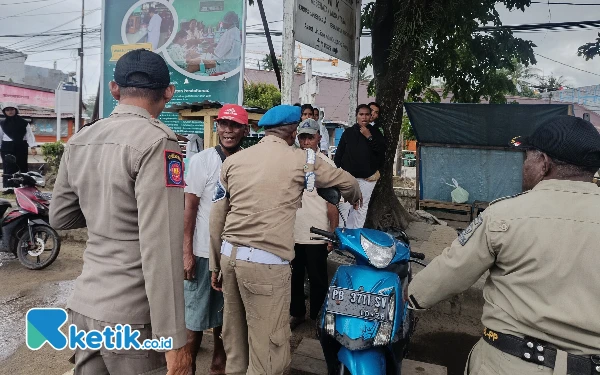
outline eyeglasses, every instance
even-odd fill
[[[217,122],[217,126],[222,129],[230,128],[236,130],[242,129],[247,125],[237,123],[233,121],[229,120],[220,120]]]

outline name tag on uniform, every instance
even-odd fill
[[[175,151],[166,150],[164,155],[165,159],[165,169],[166,187],[176,187],[183,188],[185,187],[184,178],[184,172],[183,159],[182,154]]]

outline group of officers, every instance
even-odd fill
[[[265,137],[256,145],[242,150],[238,144],[247,132],[247,113],[239,106],[225,105],[217,118],[220,145],[192,157],[186,182],[183,178],[183,158],[174,133],[157,119],[175,92],[164,59],[153,52],[138,50],[127,53],[117,63],[109,91],[119,103],[109,117],[87,126],[69,140],[59,167],[50,214],[51,225],[58,229],[88,228],[89,239],[83,257],[84,265],[68,304],[70,322],[83,331],[127,323],[140,332],[140,338],[172,338],[173,348],[164,352],[99,349],[93,350],[76,349],[73,359],[75,374],[152,374],[187,375],[192,372],[204,328],[222,326],[222,333],[215,329],[215,349],[210,374],[282,374],[290,364],[290,299],[296,216],[306,194],[323,187],[338,187],[347,203],[361,209],[363,198],[356,177],[319,156],[314,136],[318,132],[313,120],[301,122],[300,107],[280,105],[268,111],[258,124],[265,128]],[[600,319],[595,318],[600,306],[600,273],[596,272],[600,227],[594,208],[600,205],[600,190],[591,182],[600,165],[600,134],[589,122],[565,115],[541,125],[529,139],[514,138],[513,146],[527,151],[522,174],[526,193],[493,203],[438,257],[416,276],[409,287],[409,301],[412,309],[424,309],[467,289],[486,272],[490,273],[484,288],[483,336],[469,357],[465,374],[600,374]],[[293,147],[299,133],[300,148]]]

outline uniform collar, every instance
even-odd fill
[[[592,182],[586,182],[566,180],[558,180],[555,179],[551,180],[544,180],[538,183],[531,191],[540,190],[569,191],[583,192],[586,193],[596,194],[600,193],[600,189],[597,185]]]
[[[112,112],[111,115],[116,114],[131,114],[139,116],[144,118],[151,119],[152,117],[150,113],[146,110],[143,108],[137,106],[122,104],[118,104]]]
[[[265,142],[270,142],[279,143],[288,146],[287,142],[280,138],[276,136],[270,135],[266,135],[268,136],[263,137],[260,143]]]

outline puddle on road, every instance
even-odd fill
[[[25,315],[30,308],[49,307],[60,308],[64,308],[69,297],[74,287],[74,280],[70,281],[64,281],[45,284],[36,289],[28,290],[18,294],[4,298],[0,300],[0,361],[4,360],[14,353],[21,345],[25,343]],[[4,261],[0,257],[0,264]]]

